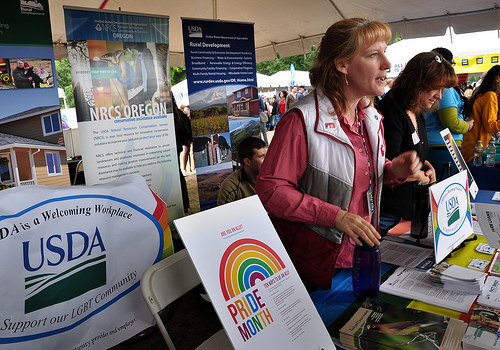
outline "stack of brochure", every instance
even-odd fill
[[[440,286],[444,289],[450,291],[459,291],[468,294],[481,294],[487,274],[480,271],[473,270],[463,267],[446,263],[447,262],[442,262],[430,270],[431,281],[434,286]]]

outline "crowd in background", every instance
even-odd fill
[[[500,66],[496,65],[486,73],[478,84],[460,87],[454,69],[453,55],[448,49],[438,48],[421,53],[412,58],[397,78],[387,80],[387,71],[392,67],[384,53],[392,33],[385,23],[353,17],[331,25],[323,38],[314,64],[310,71],[311,90],[293,86],[272,96],[259,94],[260,139],[250,136],[238,149],[242,168],[223,182],[219,198],[219,205],[257,193],[306,285],[311,288],[329,288],[331,279],[338,268],[352,267],[354,246],[374,246],[380,244],[380,238],[401,220],[411,220],[414,190],[417,186],[428,185],[440,180],[436,174],[447,163],[456,168],[440,135],[441,131],[448,128],[467,161],[473,159],[476,142],[488,143],[494,133],[500,131],[498,116],[498,96],[500,92]],[[270,144],[267,138],[267,131],[276,129]]]

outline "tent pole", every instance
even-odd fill
[[[453,43],[453,39],[452,26],[450,14],[451,13],[447,12],[448,28],[449,28],[450,36],[450,41],[452,45]]]
[[[216,20],[217,18],[217,0],[213,0],[212,3],[213,1],[213,19]]]
[[[276,44],[275,42],[271,42],[272,44],[272,45],[274,52],[276,58],[275,59],[277,63],[278,61],[278,57],[276,49]]]
[[[300,36],[301,44],[302,44],[303,54],[303,58],[306,59],[306,52],[304,42],[304,36]]]
[[[346,17],[344,15],[337,6],[334,2],[333,0],[329,0],[329,1],[335,9],[340,15],[343,18],[341,19],[346,19]]]

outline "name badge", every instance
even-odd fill
[[[413,144],[415,145],[420,142],[420,139],[417,132],[415,131],[412,135]]]
[[[368,205],[369,214],[372,215],[373,215],[374,211],[374,202],[371,187],[366,193],[367,207]]]

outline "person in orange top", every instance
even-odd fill
[[[483,147],[486,148],[494,132],[500,131],[500,120],[498,120],[498,96],[500,92],[500,65],[495,65],[489,70],[480,86],[476,90],[472,96],[468,107],[471,117],[475,123],[475,127],[466,133],[464,136],[461,149],[464,159],[468,162],[472,160],[474,156],[474,149],[478,140],[481,140]]]

